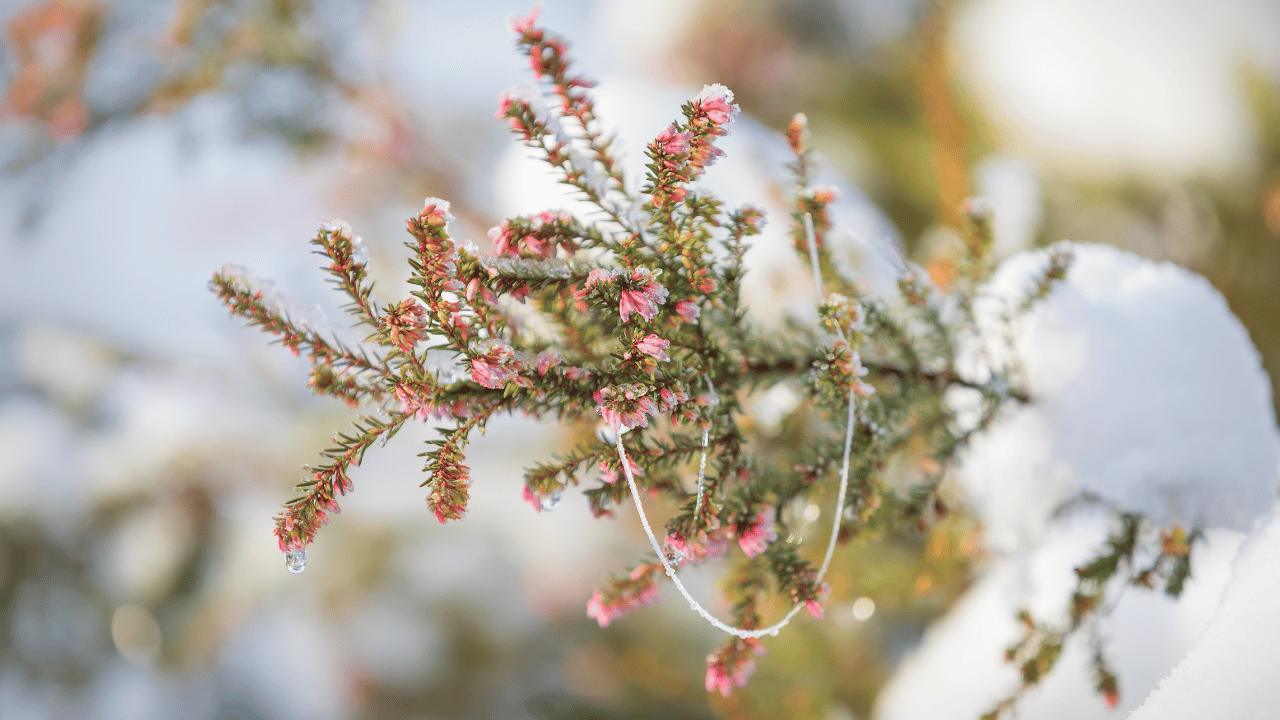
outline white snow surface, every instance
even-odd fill
[[[1051,525],[1041,545],[1033,551],[1016,553],[993,562],[963,598],[927,632],[920,646],[902,664],[878,697],[875,716],[881,720],[975,720],[1013,692],[1021,681],[1015,666],[1004,661],[1004,651],[1022,637],[1023,629],[1016,619],[1017,609],[1027,608],[1038,621],[1062,622],[1076,579],[1073,569],[1096,555],[1112,526],[1109,517],[1097,509]],[[1110,710],[1096,691],[1089,665],[1091,650],[1082,634],[1066,645],[1055,668],[1017,704],[1018,720],[1086,720],[1092,718],[1124,718],[1197,641],[1217,606],[1231,574],[1231,561],[1244,536],[1231,530],[1210,530],[1205,541],[1195,545],[1192,576],[1177,601],[1160,592],[1129,588],[1120,598],[1102,626],[1105,654],[1119,678],[1120,704]],[[1202,717],[1245,717],[1249,715],[1211,714]]]
[[[1127,510],[1139,512],[1156,523],[1245,530],[1276,501],[1280,446],[1268,380],[1245,330],[1206,279],[1169,263],[1155,263],[1108,246],[1077,244],[1068,277],[1046,299],[1013,323],[1013,345],[1025,368],[1025,385],[1034,400],[1029,406],[1012,408],[987,432],[977,437],[961,458],[960,477],[986,527],[990,545],[1005,549],[1037,542],[1055,508],[1085,491]],[[1022,300],[1049,259],[1045,250],[1011,256],[986,286],[978,314],[992,362],[1002,364],[999,315]],[[976,360],[967,369],[981,377],[984,369]]]
[[[1253,718],[1274,717],[1280,705],[1280,684],[1275,681],[1275,668],[1280,667],[1280,610],[1274,600],[1280,593],[1280,511],[1274,511],[1241,548],[1235,562],[1233,576],[1219,608],[1210,621],[1201,640],[1140,707],[1129,716],[1130,720],[1187,720],[1212,717],[1231,718]]]
[[[1021,362],[1033,404],[1010,411],[962,455],[959,476],[987,530],[990,545],[1007,553],[994,559],[968,593],[928,633],[877,699],[878,718],[976,718],[1013,692],[1020,681],[1015,667],[1003,661],[1004,651],[1022,636],[1014,613],[1025,607],[1040,621],[1062,623],[1076,578],[1073,569],[1097,554],[1114,522],[1099,506],[1053,517],[1064,502],[1087,491],[1125,510],[1140,512],[1156,523],[1206,528],[1205,541],[1195,545],[1191,577],[1177,602],[1157,592],[1134,589],[1108,596],[1109,611],[1101,621],[1104,651],[1120,679],[1121,705],[1109,710],[1096,692],[1088,664],[1090,649],[1083,636],[1069,641],[1055,669],[1017,705],[1021,720],[1125,717],[1199,640],[1201,644],[1152,703],[1156,709],[1134,717],[1259,717],[1245,708],[1278,707],[1257,674],[1232,676],[1241,697],[1228,699],[1217,676],[1198,669],[1211,666],[1224,677],[1233,673],[1229,660],[1247,659],[1254,667],[1274,667],[1256,647],[1275,627],[1274,612],[1260,601],[1278,581],[1272,545],[1280,541],[1280,521],[1271,520],[1268,533],[1252,541],[1235,564],[1236,578],[1207,635],[1205,630],[1222,598],[1244,530],[1275,505],[1280,446],[1267,381],[1249,337],[1205,279],[1169,263],[1154,263],[1106,245],[1072,245],[1075,258],[1067,277],[1044,301],[1013,323],[1008,337]],[[961,367],[978,378],[1011,360],[1000,317],[1022,301],[1049,260],[1047,250],[1015,254],[1001,265],[977,306],[986,358],[968,347]],[[1164,710],[1194,694],[1202,714],[1170,715]],[[1241,712],[1217,712],[1227,700],[1240,704]],[[963,411],[965,393],[952,393],[953,404]]]

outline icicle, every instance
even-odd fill
[[[305,548],[300,548],[286,552],[285,557],[286,568],[290,573],[297,574],[302,573],[305,569],[307,561],[307,552]]]

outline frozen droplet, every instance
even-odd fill
[[[286,567],[290,573],[297,574],[303,572],[306,566],[307,558],[307,552],[305,548],[300,548],[286,552],[285,557]]]
[[[777,637],[779,634],[780,628],[774,627],[769,630],[768,634],[772,637]]]
[[[681,550],[674,548],[668,550],[667,555],[669,562],[674,565],[682,565],[685,559],[685,555]]]
[[[383,433],[379,439],[379,447],[385,447],[390,438],[390,433]]]
[[[560,503],[561,499],[561,492],[557,490],[547,497],[544,497],[541,501],[541,506],[544,511],[552,511],[556,509]]]

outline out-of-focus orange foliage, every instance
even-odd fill
[[[26,118],[43,125],[51,137],[62,142],[76,137],[87,127],[89,115],[83,96],[84,79],[87,66],[99,37],[105,12],[103,4],[89,0],[51,0],[33,5],[11,18],[6,28],[9,51],[15,70],[3,107],[4,114]]]

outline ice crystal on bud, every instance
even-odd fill
[[[731,122],[734,115],[739,112],[739,107],[733,103],[734,97],[733,92],[721,84],[704,85],[704,87],[693,100],[694,107],[707,115],[708,120],[717,125],[722,125]]]
[[[561,491],[555,491],[550,495],[542,499],[540,503],[542,510],[550,512],[556,510],[560,504],[562,495]]]

